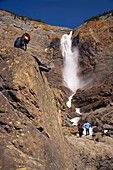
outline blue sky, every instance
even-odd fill
[[[35,19],[40,19],[46,23],[52,25],[66,27],[74,29],[84,23],[84,20],[96,15],[101,14],[107,11],[113,10],[113,0],[0,0],[0,8],[14,12],[20,15],[22,15]]]

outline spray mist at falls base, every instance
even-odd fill
[[[80,89],[80,82],[79,78],[77,74],[78,70],[78,53],[79,55],[78,49],[77,47],[73,48],[73,51],[72,48],[72,39],[71,41],[72,34],[72,30],[69,35],[65,34],[62,36],[61,40],[61,44],[60,48],[62,52],[63,58],[63,71],[62,69],[63,79],[64,85],[69,88],[72,92],[74,94],[79,87]]]

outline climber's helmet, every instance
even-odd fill
[[[24,40],[25,44],[28,44],[30,40],[30,37],[28,33],[26,33],[22,35],[22,37]]]

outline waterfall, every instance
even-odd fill
[[[62,72],[64,85],[70,89],[74,94],[79,87],[80,89],[80,82],[79,78],[77,74],[78,68],[78,49],[77,47],[72,49],[72,39],[71,41],[72,34],[72,30],[69,35],[65,34],[62,36],[61,40],[61,44],[60,48],[62,52],[63,58],[63,68]]]
[[[69,98],[69,102],[68,100],[67,105],[69,107],[71,107],[71,100],[73,96],[76,92],[77,89],[80,88],[80,82],[79,78],[77,74],[78,70],[78,56],[79,52],[77,47],[72,49],[72,39],[71,41],[72,34],[72,30],[69,35],[65,34],[62,36],[61,40],[61,44],[60,48],[62,52],[63,58],[63,68],[62,72],[64,85],[69,88],[72,92],[72,94]],[[73,122],[73,125],[77,125],[77,121],[78,122],[80,118],[78,117],[75,118],[70,121]],[[75,112],[79,112],[77,113],[81,114],[79,110],[79,108],[75,110],[77,111]]]

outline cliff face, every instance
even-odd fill
[[[14,19],[15,17],[9,13],[5,11],[0,11],[0,22],[1,26],[0,30],[1,38],[1,46],[3,47],[4,45],[9,47],[13,47],[14,45],[14,43],[17,38],[18,37],[22,36],[22,34],[26,32],[30,34],[30,37],[31,39],[28,45],[28,53],[29,53],[37,57],[42,63],[46,64],[52,68],[52,70],[50,74],[46,74],[46,78],[47,77],[50,84],[56,86],[62,86],[62,63],[63,61],[61,53],[59,49],[60,43],[60,38],[61,38],[63,34],[67,33],[67,34],[72,30],[68,28],[67,28],[52,26],[39,22],[27,20],[26,21],[22,20],[17,17]]]
[[[101,19],[97,21],[92,21],[88,23],[85,23],[78,28],[74,30],[74,34],[73,45],[78,45],[80,50],[79,65],[80,63],[80,75],[82,75],[84,79],[92,80],[94,87],[94,84],[98,84],[100,82],[104,81],[113,70],[112,66],[113,64],[113,40],[113,18],[112,16],[105,20]]]
[[[0,167],[4,169],[13,169],[25,167],[27,169],[64,169],[68,168],[73,169],[75,165],[74,165],[69,157],[71,154],[71,147],[70,150],[62,134],[61,129],[59,115],[57,111],[53,93],[52,92],[48,85],[46,78],[43,73],[40,73],[38,66],[35,60],[28,54],[20,49],[16,49],[8,47],[1,49],[0,60],[0,101],[1,105],[0,110],[0,130],[1,134],[0,147]]]
[[[18,36],[19,37],[23,35],[22,34],[26,32],[30,34],[31,41],[29,42],[28,49],[30,52],[41,59],[41,61],[47,62],[49,61],[47,60],[53,56],[48,54],[51,54],[50,53],[50,52],[48,53],[48,48],[53,40],[57,38],[59,40],[64,33],[68,33],[72,30],[68,28],[67,28],[52,26],[39,22],[28,20],[25,21],[20,19],[17,17],[16,16],[16,20],[13,15],[5,11],[1,11],[0,9],[0,19],[1,29],[0,27],[1,39],[3,46],[4,44],[8,46],[13,46],[14,42]],[[51,48],[51,53],[52,53],[52,49]],[[3,41],[6,40],[7,38],[7,41]],[[47,61],[45,61],[46,59]]]
[[[29,45],[29,49],[32,54],[39,54],[39,56],[44,53],[45,43],[47,47],[51,38],[48,38],[50,33],[50,36],[54,36],[56,31],[60,32],[64,32],[69,29],[57,28],[53,27],[39,23],[29,22],[26,24],[22,21],[18,19],[14,20],[12,16],[8,13],[4,11],[1,12],[0,21],[1,26],[0,29],[1,36],[0,43],[0,131],[1,135],[0,146],[0,165],[1,169],[16,169],[20,168],[31,169],[68,169],[75,169],[77,166],[77,162],[73,159],[72,155],[74,153],[69,145],[65,140],[62,133],[61,128],[61,116],[58,111],[54,97],[53,92],[50,88],[44,73],[39,71],[38,64],[32,56],[24,51],[13,47],[14,42],[18,36],[20,36],[25,32],[30,33],[32,41]],[[37,32],[33,30],[37,28]],[[62,33],[57,33],[61,36]],[[37,51],[38,48],[41,51]]]
[[[72,102],[74,105],[74,107],[80,107],[82,112],[86,114],[82,117],[84,121],[88,120],[92,125],[94,125],[98,124],[103,126],[106,124],[113,125],[113,111],[112,113],[113,107],[112,109],[113,103],[113,85],[112,81],[113,77],[113,18],[112,16],[104,20],[100,18],[100,20],[87,23],[85,23],[78,28],[74,30],[74,34],[73,45],[78,45],[80,53],[79,54],[79,74],[82,80],[87,84],[86,87],[85,86],[83,90],[78,90],[74,97],[73,98]]]

